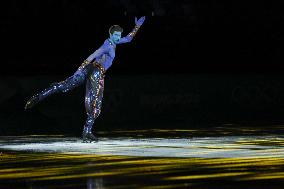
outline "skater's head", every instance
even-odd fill
[[[123,27],[122,29],[119,25],[114,25],[110,27],[109,30],[110,40],[116,44],[120,41],[121,35],[123,31]]]

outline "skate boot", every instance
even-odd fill
[[[39,94],[36,94],[36,95],[30,98],[27,102],[25,106],[25,109],[27,109],[31,108],[37,104],[39,102],[40,102]]]
[[[84,130],[82,135],[83,143],[87,143],[98,142],[98,138],[91,133],[92,132],[87,132]]]

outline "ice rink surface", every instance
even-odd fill
[[[137,189],[162,188],[218,189],[222,188],[231,189],[247,188],[254,189],[265,189],[269,188],[280,189],[284,188],[284,126],[275,127],[270,126],[259,128],[234,127],[230,126],[204,129],[178,130],[146,130],[98,132],[99,142],[95,143],[83,143],[81,139],[77,137],[60,135],[44,135],[0,136],[0,188],[19,189],[26,188],[40,189],[58,188],[111,189],[133,188]]]
[[[273,136],[234,136],[212,137],[173,138],[145,138],[135,139],[131,137],[106,137],[100,138],[99,142],[95,143],[82,143],[82,139],[78,138],[61,136],[24,136],[18,137],[12,136],[4,137],[0,137],[0,149],[5,150],[37,152],[62,153],[92,154],[105,155],[135,156],[152,157],[189,157],[212,158],[225,158],[248,157],[284,157],[284,137],[280,135],[275,135]]]

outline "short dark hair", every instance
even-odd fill
[[[110,27],[109,30],[109,34],[113,34],[115,31],[119,32],[123,32],[123,28],[118,25],[114,25]]]

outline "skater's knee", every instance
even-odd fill
[[[100,115],[101,111],[100,109],[95,109],[94,114],[93,114],[96,119],[99,115]]]
[[[62,81],[55,83],[51,84],[51,88],[52,87],[54,91],[59,92],[67,92],[69,90],[67,86],[66,81]]]
[[[56,92],[56,91],[60,91],[60,83],[62,82],[55,82],[57,83],[53,83],[50,85],[50,89],[51,89]]]

